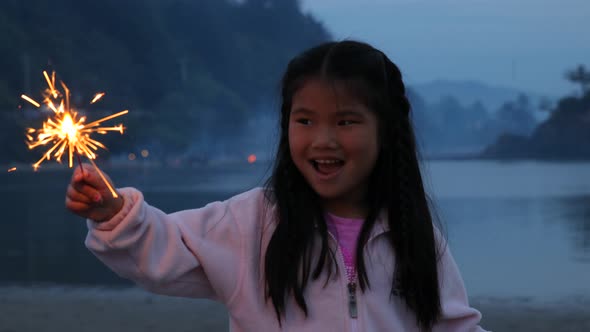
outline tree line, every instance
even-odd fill
[[[558,101],[554,107],[549,107],[550,115],[548,119],[536,127],[530,135],[526,135],[511,133],[505,133],[483,151],[478,157],[483,158],[502,159],[573,160],[590,160],[590,73],[583,64],[566,72],[565,78],[580,87],[580,91],[578,95],[565,96]]]
[[[37,97],[45,85],[41,70],[54,70],[73,92],[72,99],[89,118],[93,119],[127,108],[131,112],[121,119],[128,128],[125,135],[110,134],[100,138],[114,155],[140,145],[152,147],[164,155],[183,154],[195,140],[208,141],[202,137],[229,137],[243,129],[243,124],[261,113],[276,113],[279,78],[289,59],[302,50],[331,38],[329,33],[318,20],[302,11],[298,0],[103,0],[97,3],[67,0],[2,0],[0,4],[0,56],[0,137],[4,147],[0,157],[2,163],[31,162],[43,151],[29,152],[24,143],[25,127],[39,127],[45,116],[18,98],[23,93]],[[574,144],[590,133],[586,119],[590,86],[590,72],[582,64],[566,73],[566,79],[581,87],[581,96],[564,97],[555,105],[541,107],[552,111],[548,120],[537,127],[531,115],[535,108],[524,95],[505,103],[498,111],[490,112],[480,103],[462,106],[451,95],[430,106],[410,90],[415,127],[427,152],[460,152],[489,145],[480,157],[499,158],[522,156],[540,158],[590,158],[590,151],[582,151],[589,144]],[[97,91],[106,91],[107,95],[100,104],[89,106],[88,102]]]
[[[7,162],[30,160],[30,154],[18,138],[24,137],[24,126],[40,125],[41,118],[31,122],[28,106],[18,97],[23,93],[36,97],[45,86],[41,70],[55,70],[72,91],[72,101],[90,115],[130,109],[129,115],[123,120],[130,129],[123,137],[104,136],[113,154],[138,143],[165,145],[169,154],[184,150],[196,131],[213,131],[217,134],[230,133],[276,94],[279,78],[288,60],[303,49],[332,38],[322,24],[309,14],[303,13],[297,0],[128,0],[77,1],[65,0],[3,0],[0,4],[0,68],[3,74],[0,83],[0,112],[3,116],[0,138],[9,151],[1,156]],[[94,93],[105,89],[107,94],[100,104],[90,107],[87,102]],[[17,112],[19,104],[25,108]]]

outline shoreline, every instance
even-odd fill
[[[101,169],[158,169],[164,168],[177,169],[197,169],[215,167],[228,167],[250,165],[261,165],[266,166],[273,163],[271,160],[260,159],[253,163],[249,163],[246,159],[232,159],[230,160],[212,160],[204,162],[194,163],[189,162],[176,164],[163,161],[151,160],[141,160],[136,162],[126,161],[116,161],[106,160],[98,161],[97,164]],[[426,156],[420,161],[427,162],[493,162],[505,164],[531,163],[546,164],[585,164],[590,162],[590,159],[527,158],[494,158],[467,156],[449,155],[435,155],[433,156]],[[67,171],[71,171],[79,165],[76,161],[74,167],[70,168],[64,163],[59,163],[52,161],[41,164],[38,170],[34,170],[31,163],[16,162],[12,163],[4,162],[0,164],[0,169],[7,173],[18,172],[32,173],[46,171],[52,172]],[[6,171],[13,168],[17,168],[13,171]],[[89,163],[86,159],[82,163]]]
[[[80,287],[58,286],[0,286],[0,331],[61,331],[74,330],[80,332],[119,331],[133,332],[146,331],[228,331],[227,312],[221,304],[209,300],[180,298],[156,295],[135,287]],[[480,297],[471,299],[471,305],[483,314],[481,326],[490,331],[536,331],[545,332],[590,331],[590,297],[581,296],[549,301],[536,301],[525,298],[510,298]]]

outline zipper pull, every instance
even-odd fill
[[[349,311],[350,317],[356,319],[357,317],[357,311],[356,290],[356,283],[354,282],[349,282],[348,285],[348,292],[349,297],[348,301],[349,307]]]

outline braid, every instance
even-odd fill
[[[419,164],[415,151],[416,145],[409,117],[410,105],[405,96],[398,96],[401,100],[398,121],[394,121],[397,132],[395,143],[396,153],[396,182],[398,191],[393,197],[398,204],[393,205],[394,210],[389,216],[398,220],[389,223],[398,226],[392,230],[391,238],[396,254],[396,269],[391,294],[402,296],[408,307],[416,313],[417,321],[422,329],[428,331],[440,317],[440,300],[436,258],[432,220],[429,212],[419,168],[411,166]],[[416,262],[425,264],[421,268]]]
[[[411,158],[411,152],[409,145],[412,143],[407,141],[407,125],[408,119],[406,110],[400,109],[400,115],[395,125],[398,134],[396,136],[395,147],[397,151],[395,164],[396,168],[395,180],[398,187],[397,193],[394,193],[394,199],[398,201],[396,215],[398,219],[398,229],[394,231],[397,244],[397,254],[401,257],[399,266],[396,270],[396,280],[399,284],[397,288],[403,290],[402,296],[404,296],[408,306],[414,311],[416,305],[411,295],[406,293],[413,291],[413,280],[406,277],[411,274],[412,265],[410,261],[412,254],[412,238],[409,230],[413,217],[410,197],[412,197],[411,192],[409,163]],[[406,99],[402,95],[400,98]]]

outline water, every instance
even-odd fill
[[[440,214],[445,223],[452,251],[461,270],[470,296],[514,297],[544,300],[553,300],[563,297],[590,295],[590,194],[590,163],[536,163],[532,162],[510,163],[488,162],[433,162],[427,166],[430,192],[434,193]]]
[[[575,296],[590,297],[590,170],[590,163],[505,163],[464,161],[458,162],[436,161],[425,164],[425,182],[445,227],[453,254],[460,268],[470,296],[522,298],[544,300]],[[21,170],[11,173],[0,173],[0,198],[3,214],[0,236],[0,283],[100,285],[128,284],[98,262],[83,246],[86,227],[82,219],[69,214],[64,207],[64,193],[72,171],[62,169],[44,169],[36,173]],[[148,202],[167,212],[203,206],[206,202],[225,198],[263,183],[267,169],[267,164],[240,165],[165,169],[156,167],[104,168],[119,186],[133,186],[143,190]]]

